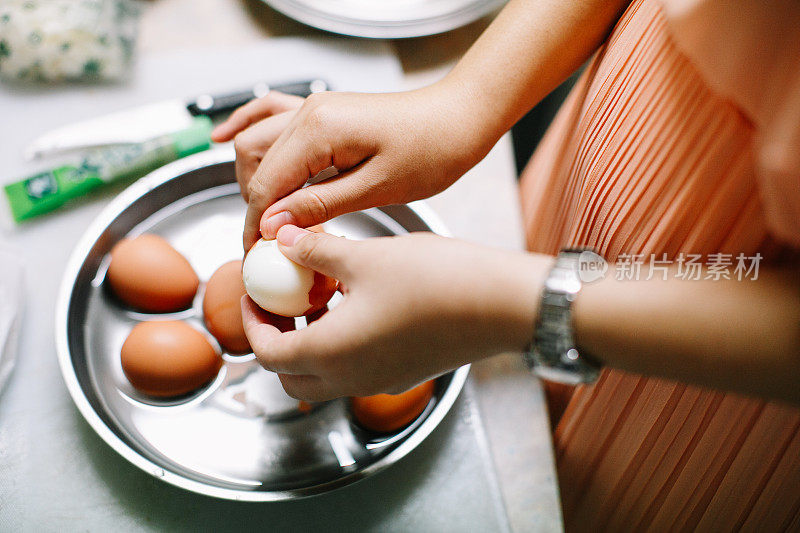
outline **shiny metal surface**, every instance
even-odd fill
[[[296,402],[284,394],[275,376],[263,370],[251,356],[224,356],[225,364],[216,380],[189,397],[165,401],[142,396],[127,383],[119,363],[119,349],[131,327],[141,319],[180,318],[203,330],[201,312],[202,286],[191,309],[168,315],[148,315],[124,309],[110,297],[104,283],[110,249],[120,238],[148,231],[162,235],[187,257],[203,281],[221,264],[241,256],[241,229],[245,205],[237,193],[231,151],[221,149],[192,156],[164,167],[135,183],[115,199],[89,227],[68,263],[57,306],[56,339],[61,370],[71,396],[88,423],[116,451],[143,470],[174,485],[211,496],[248,501],[270,501],[292,499],[324,492],[353,482],[379,471],[409,453],[439,424],[459,394],[469,371],[467,366],[438,379],[435,396],[420,418],[396,435],[376,436],[353,424],[344,399],[316,406],[308,415],[296,411]],[[425,230],[446,231],[423,203],[409,206],[394,206],[346,215],[325,225],[331,233],[358,238]]]
[[[336,33],[355,36],[374,38],[399,38],[414,37],[442,33],[467,24],[487,14],[503,5],[508,0],[299,0],[263,0],[272,7],[288,16],[311,26]]]

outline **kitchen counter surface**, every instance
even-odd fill
[[[480,449],[484,428],[490,454],[457,448],[470,441],[453,437],[459,430],[439,430],[424,445],[426,458],[408,462],[407,469],[415,476],[425,475],[425,463],[436,463],[431,450],[438,446],[441,453],[471,454],[489,463],[490,472],[474,474],[483,482],[474,490],[500,491],[504,515],[492,522],[502,531],[508,523],[514,531],[560,531],[561,521],[549,430],[542,391],[537,381],[528,376],[518,356],[504,355],[474,364],[471,386],[456,408],[456,419],[479,424],[475,446]],[[140,51],[144,57],[195,47],[228,47],[252,44],[271,36],[328,36],[287,19],[256,1],[206,0],[164,0],[147,4],[141,24]],[[429,201],[456,237],[494,246],[517,249],[522,246],[511,141],[506,135],[489,155],[454,186]],[[446,35],[392,42],[403,67],[402,82],[408,88],[426,84],[442,76],[488,23],[485,19]],[[75,410],[61,404],[59,408],[39,415],[56,419],[55,426],[77,424],[79,437],[62,445],[89,448],[94,470],[90,483],[111,484],[107,487],[112,495],[121,481],[112,482],[115,470],[143,491],[156,482],[132,469],[95,438]],[[22,386],[13,379],[11,389],[0,396],[0,465],[14,460],[17,474],[36,469],[18,463],[36,454],[10,448],[13,441],[4,422],[15,413],[8,413],[8,397]],[[168,516],[149,516],[149,498],[144,495],[128,504],[133,520],[147,530],[158,524],[177,530],[180,522]],[[198,500],[176,495],[175,513],[180,514],[208,505],[218,514],[232,513],[236,503],[228,507],[206,499]],[[400,468],[391,468],[380,481],[381,490],[390,490],[395,485],[412,500],[414,492]],[[435,512],[421,504],[394,506],[396,518],[415,513]],[[40,383],[31,387],[31,394],[46,394],[60,376],[50,376],[47,387]],[[0,529],[15,509],[0,501]],[[30,312],[47,312],[45,302],[26,311],[27,324],[36,319]],[[26,481],[20,478],[10,485],[0,485],[0,493],[22,486]],[[79,518],[53,502],[67,523]],[[352,522],[367,526],[381,524],[372,516]],[[67,486],[47,489],[55,500],[59,493],[74,490]],[[497,512],[493,498],[487,498],[485,514]],[[446,491],[448,477],[437,474],[435,481]],[[44,230],[25,230],[41,242]],[[75,210],[63,216],[90,220]],[[95,502],[93,506],[113,506],[110,500]],[[18,235],[10,239],[18,247],[24,240]],[[76,509],[75,514],[92,513],[92,509]],[[57,280],[48,280],[44,287],[57,286]],[[479,410],[481,422],[470,418]],[[74,465],[64,465],[60,468],[69,472]],[[16,377],[22,378],[24,362]],[[67,394],[62,385],[57,395]],[[453,420],[444,426],[459,426]],[[36,373],[29,367],[25,374]]]

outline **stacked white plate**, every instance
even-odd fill
[[[395,38],[414,37],[445,32],[467,24],[487,14],[503,5],[507,0],[263,0],[269,5],[288,16],[308,25],[332,32],[349,35],[374,38]]]

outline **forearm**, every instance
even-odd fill
[[[474,111],[476,122],[494,142],[530,109],[581,65],[601,44],[630,0],[512,0],[470,49],[443,82],[452,91],[466,94],[466,100],[479,103],[480,109]]]
[[[573,318],[578,346],[612,368],[728,390],[800,403],[800,273],[795,271],[761,272],[757,280],[686,281],[670,277],[665,281],[659,277],[646,281],[619,281],[612,275],[601,281],[585,284],[574,306]]]

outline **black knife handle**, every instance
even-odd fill
[[[211,95],[207,94],[199,96],[187,104],[187,109],[191,115],[196,116],[203,115],[211,117],[221,114],[230,112],[253,99],[266,95],[269,91],[273,90],[289,94],[306,97],[313,93],[328,90],[328,84],[321,79],[308,81],[270,86],[266,84],[258,84],[251,89],[239,92],[225,94]]]

